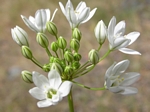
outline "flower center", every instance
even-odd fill
[[[116,86],[120,85],[120,82],[121,84],[124,80],[124,78],[119,76],[115,79],[115,81],[112,85],[112,86]]]
[[[52,98],[52,96],[57,94],[57,91],[54,89],[49,89],[47,93],[47,98],[53,99]]]

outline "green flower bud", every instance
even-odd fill
[[[43,66],[43,70],[46,72],[49,72],[50,70],[50,64],[46,64]]]
[[[33,56],[31,51],[29,47],[25,46],[22,46],[22,50],[21,50],[24,57],[26,57],[28,59],[32,59]]]
[[[58,45],[57,42],[52,42],[51,44],[51,48],[55,53],[58,49]]]
[[[52,63],[53,63],[55,57],[51,56],[49,60],[51,64]]]
[[[74,53],[74,60],[76,61],[80,61],[82,56],[80,54],[76,53]]]
[[[71,75],[73,72],[73,68],[70,66],[66,66],[64,72],[64,74],[69,75]]]
[[[47,48],[49,44],[49,42],[45,34],[43,33],[38,33],[36,37],[36,39],[40,46],[44,48]]]
[[[28,71],[25,70],[21,72],[22,78],[25,82],[29,83],[33,83],[32,77],[32,73]]]
[[[99,55],[97,51],[98,50],[92,49],[89,53],[88,55],[91,62],[92,63],[95,65],[96,64],[99,62]]]
[[[58,38],[58,45],[61,49],[65,49],[67,45],[67,43],[65,39],[61,36]]]
[[[74,28],[72,36],[73,36],[73,38],[78,40],[79,42],[81,39],[82,35],[79,29],[78,28]]]
[[[57,36],[57,32],[58,34],[57,29],[57,28],[55,24],[54,23],[49,21],[49,22],[46,23],[46,27],[49,33],[55,36]]]
[[[75,70],[79,68],[81,64],[77,61],[74,61],[72,64],[73,69]]]
[[[70,51],[66,51],[64,55],[65,60],[69,62],[72,62],[74,59],[73,55]]]
[[[77,52],[79,50],[80,44],[78,40],[76,39],[72,39],[70,43],[71,48]]]
[[[63,70],[61,66],[59,65],[61,64],[56,63],[52,63],[51,68],[52,71],[53,69],[59,72],[59,74],[62,74],[63,72]]]

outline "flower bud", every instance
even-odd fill
[[[107,34],[107,30],[105,25],[103,21],[101,21],[103,20],[99,21],[95,28],[95,37],[96,37],[98,42],[100,43],[98,44],[103,44],[106,38]]]
[[[28,41],[28,36],[26,32],[21,28],[18,26],[17,26],[13,29],[11,29],[11,32],[13,40],[19,45],[21,46],[25,45],[23,46],[29,46]]]
[[[80,63],[78,61],[74,61],[72,64],[73,69],[75,70],[79,68],[80,67]]]
[[[51,69],[52,71],[53,69],[59,72],[59,74],[62,74],[63,72],[63,70],[61,66],[60,65],[60,64],[54,62],[53,64],[52,62]]]
[[[74,28],[73,33],[73,35],[72,35],[75,40],[76,38],[79,42],[81,39],[82,35],[79,29],[78,28]]]
[[[64,55],[65,60],[69,62],[72,62],[74,58],[72,53],[70,51],[66,51]]]
[[[71,75],[73,72],[73,68],[70,66],[66,66],[64,72],[64,74],[69,75]]]
[[[38,33],[36,39],[40,46],[44,47],[42,48],[47,48],[49,44],[49,42],[45,34],[43,33]]]
[[[57,29],[57,28],[55,24],[54,23],[49,21],[49,22],[46,23],[46,27],[49,33],[55,36],[57,36],[57,32],[58,34]]]
[[[67,43],[65,39],[61,36],[58,38],[58,45],[61,49],[65,49],[67,45]]]
[[[58,45],[57,42],[52,42],[51,44],[51,48],[55,53],[58,49]]]
[[[25,46],[22,46],[22,52],[23,56],[27,58],[28,59],[32,59],[33,56],[31,51],[29,47]]]
[[[82,56],[80,54],[76,53],[74,53],[74,60],[76,61],[80,61]]]
[[[71,48],[77,52],[78,52],[80,45],[79,41],[76,39],[72,39],[70,43]]]
[[[99,62],[99,56],[98,52],[94,49],[92,49],[89,53],[88,55],[91,62],[92,63],[95,65],[96,64]]]
[[[33,83],[32,77],[32,73],[28,71],[25,70],[21,72],[22,78],[25,82],[29,83]]]
[[[49,64],[45,64],[43,67],[43,69],[45,72],[49,72],[50,70],[50,65]]]

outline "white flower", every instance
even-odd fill
[[[21,46],[25,45],[23,46],[29,46],[28,41],[28,36],[26,32],[21,28],[18,26],[17,26],[13,29],[11,29],[11,32],[13,40],[19,45]]]
[[[97,8],[95,8],[91,11],[90,12],[90,8],[86,6],[86,3],[81,1],[78,5],[74,11],[74,8],[70,0],[68,0],[68,1],[65,7],[63,5],[60,1],[59,3],[60,7],[63,13],[66,17],[69,22],[70,25],[72,29],[79,26],[81,24],[86,22],[94,16],[92,15],[94,15]]]
[[[37,103],[38,107],[47,107],[52,105],[56,105],[58,102],[62,100],[62,98],[68,95],[70,91],[72,83],[70,81],[66,81],[62,82],[60,75],[56,70],[51,70],[48,74],[48,79],[43,75],[38,74],[40,73],[34,72],[33,73],[33,80],[34,84],[38,87],[35,87],[29,90],[29,93],[35,98],[39,100],[42,100]]]
[[[125,23],[124,21],[120,21],[116,26],[116,18],[114,17],[113,16],[109,23],[108,28],[108,38],[110,46],[110,49],[117,49],[122,52],[128,54],[132,54],[141,55],[140,53],[131,49],[125,48],[126,47],[130,45],[139,37],[140,33],[138,32],[132,32],[126,35],[124,35],[125,31]]]
[[[98,42],[100,43],[98,44],[103,44],[107,35],[107,30],[105,25],[103,21],[102,20],[98,22],[95,28],[95,37],[96,37]]]
[[[127,68],[129,64],[129,60],[124,60],[116,64],[115,62],[112,66],[110,66],[106,72],[105,77],[105,88],[111,91],[112,92],[124,95],[128,95],[135,94],[139,91],[136,88],[132,87],[127,87],[129,86],[138,80],[140,76],[140,74],[135,72],[125,73],[124,73]]]
[[[31,15],[28,20],[25,16],[21,15],[22,18],[25,24],[32,30],[38,33],[39,32],[44,32],[46,28],[46,23],[50,20],[51,22],[52,21],[57,10],[58,9],[55,10],[52,16],[51,21],[50,19],[50,10],[48,9],[39,9],[41,10],[37,10],[35,14],[35,18],[34,19]]]

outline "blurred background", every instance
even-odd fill
[[[118,22],[122,20],[126,20],[126,34],[127,34],[133,31],[137,31],[141,33],[140,37],[130,48],[134,49],[142,53],[142,56],[137,56],[127,55],[117,51],[112,52],[109,56],[98,65],[93,71],[86,75],[77,79],[78,82],[86,85],[92,87],[103,87],[104,81],[104,75],[107,69],[114,61],[118,62],[125,59],[129,59],[131,62],[129,67],[127,71],[130,72],[130,71],[139,72],[141,76],[140,80],[133,85],[133,86],[138,88],[139,92],[138,94],[131,96],[124,96],[112,93],[108,91],[92,91],[81,88],[77,86],[73,86],[73,94],[74,100],[75,112],[150,112],[150,73],[150,62],[149,58],[150,40],[150,0],[84,0],[91,9],[98,7],[96,13],[92,19],[86,23],[81,25],[80,29],[83,35],[81,42],[80,52],[82,55],[82,64],[88,59],[87,55],[89,51],[93,48],[97,48],[98,44],[94,35],[94,29],[96,25],[99,20],[103,20],[107,26],[112,16],[116,16]],[[28,92],[28,90],[35,86],[32,84],[28,84],[22,81],[20,74],[22,70],[37,71],[46,75],[41,69],[36,66],[29,60],[28,60],[22,56],[20,47],[12,40],[11,34],[10,30],[17,25],[24,29],[28,33],[29,37],[30,46],[34,54],[39,61],[44,64],[48,62],[48,58],[46,54],[44,49],[42,48],[36,43],[35,38],[36,34],[28,28],[23,22],[20,16],[21,15],[28,17],[31,15],[34,16],[35,12],[39,9],[44,8],[42,9],[49,8],[52,14],[56,7],[58,9],[54,21],[58,28],[59,34],[69,40],[71,36],[71,30],[67,20],[62,13],[59,7],[58,3],[59,1],[66,5],[67,0],[0,0],[0,56],[0,112],[69,112],[68,107],[67,100],[66,96],[58,105],[45,108],[38,108],[36,104],[38,100],[32,97]],[[108,47],[108,42],[106,41],[100,53],[101,56],[107,51]],[[75,8],[80,1],[78,0],[71,0]],[[54,40],[54,37],[49,35],[49,40],[50,42]]]

